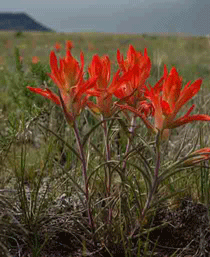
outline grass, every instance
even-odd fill
[[[86,163],[89,195],[84,190],[84,178],[76,139],[73,132],[66,122],[61,109],[40,96],[30,92],[25,86],[38,87],[45,84],[56,90],[56,86],[46,74],[50,73],[49,54],[56,42],[60,42],[63,47],[57,56],[65,56],[65,40],[71,40],[75,46],[72,51],[74,56],[79,59],[81,49],[85,55],[86,69],[94,54],[110,56],[113,71],[117,71],[116,51],[118,47],[125,56],[130,43],[140,52],[146,47],[152,62],[151,76],[148,81],[153,85],[162,76],[164,64],[170,69],[174,65],[183,78],[183,83],[199,78],[203,79],[202,91],[191,101],[196,103],[197,110],[201,113],[209,114],[209,80],[210,76],[209,39],[204,37],[193,37],[146,35],[135,35],[92,33],[32,33],[0,32],[0,240],[0,248],[3,256],[120,256],[183,256],[189,255],[202,256],[210,247],[208,227],[209,211],[209,161],[186,168],[180,165],[172,166],[175,161],[181,162],[192,150],[209,146],[209,123],[193,123],[173,130],[168,142],[162,145],[161,172],[167,171],[170,175],[161,182],[151,204],[143,211],[150,192],[150,181],[147,177],[152,175],[156,166],[155,139],[147,130],[141,121],[137,119],[134,140],[130,139],[130,149],[127,154],[126,165],[124,156],[128,139],[132,133],[129,132],[131,116],[106,121],[107,127],[101,125],[99,119],[86,110],[78,118],[77,123]],[[90,227],[87,211],[90,208],[94,221],[94,229]],[[107,157],[107,144],[103,142],[104,134],[109,144],[111,157]],[[40,62],[36,64],[32,63],[32,56],[38,56]]]

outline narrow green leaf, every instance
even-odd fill
[[[56,134],[56,133],[51,130],[52,129],[47,128],[41,124],[39,122],[38,124],[39,126],[50,132],[56,137],[64,143],[77,157],[77,158],[81,160],[81,158],[78,152],[71,146],[61,137]]]
[[[143,176],[145,181],[148,183],[148,187],[151,188],[152,186],[152,181],[148,173],[146,172],[141,168],[135,164],[131,163],[132,162],[127,162],[127,164],[132,166],[138,170]]]

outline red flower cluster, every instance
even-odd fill
[[[37,64],[39,61],[39,57],[35,56],[32,57],[32,62],[33,64]]]
[[[47,88],[46,89],[38,88],[33,88],[28,85],[28,89],[45,97],[49,99],[58,105],[62,106],[67,119],[69,123],[72,123],[86,105],[89,95],[88,93],[90,88],[94,86],[96,82],[96,78],[92,78],[86,81],[83,78],[84,60],[84,56],[82,52],[80,56],[81,62],[81,67],[75,58],[71,54],[71,49],[72,45],[71,45],[68,40],[67,45],[66,56],[60,60],[60,67],[58,67],[57,58],[53,50],[50,55],[50,62],[51,72],[49,75],[58,87],[59,91],[59,95],[57,95]]]
[[[54,46],[54,48],[56,52],[60,52],[60,51],[62,48],[61,44],[58,42],[56,42]]]
[[[80,58],[81,66],[78,62],[72,55],[71,52],[73,45],[70,40],[66,42],[66,56],[60,59],[60,64],[58,67],[57,58],[53,50],[50,55],[50,60],[51,72],[49,75],[59,89],[59,94],[57,95],[47,88],[46,89],[27,87],[32,91],[42,95],[57,104],[63,107],[64,112],[69,123],[73,122],[83,109],[87,106],[95,112],[101,114],[105,117],[110,117],[115,111],[117,106],[123,110],[128,110],[132,112],[143,120],[147,127],[151,129],[155,132],[159,131],[163,134],[167,134],[168,130],[196,120],[206,121],[210,121],[210,116],[198,114],[190,115],[194,108],[194,104],[185,115],[178,118],[176,117],[181,108],[200,90],[202,80],[199,79],[192,83],[188,82],[182,90],[182,80],[174,66],[168,74],[166,66],[164,69],[164,74],[154,87],[145,84],[150,74],[151,66],[151,61],[147,54],[146,48],[143,54],[135,50],[133,46],[129,47],[126,60],[118,49],[117,54],[117,59],[119,67],[118,71],[111,77],[111,62],[108,56],[99,57],[98,55],[94,55],[91,62],[88,67],[89,79],[84,80],[84,57],[82,52]],[[114,97],[118,99],[118,103],[114,102]],[[149,116],[153,117],[154,123],[150,117]],[[96,98],[96,101],[91,99]]]
[[[183,162],[183,166],[185,166],[189,167],[189,166],[197,164],[201,162],[202,161],[209,160],[210,158],[210,149],[209,147],[205,147],[205,148],[200,149],[193,152],[189,155],[187,159]]]

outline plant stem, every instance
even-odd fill
[[[87,208],[88,214],[89,224],[92,230],[93,232],[95,227],[94,223],[90,206],[89,199],[89,189],[88,185],[87,168],[85,156],[82,145],[80,137],[78,128],[76,122],[77,121],[74,121],[73,126],[74,131],[77,143],[80,156],[82,164],[82,174],[83,176],[85,189],[84,189],[86,201]]]
[[[156,192],[159,184],[159,178],[160,160],[161,159],[160,152],[161,138],[161,134],[159,131],[156,137],[156,165],[155,167],[153,181],[152,186],[148,195],[146,203],[143,209],[141,217],[142,221],[143,221],[144,218],[147,210],[151,207],[150,206],[152,199]]]
[[[132,139],[134,135],[134,132],[136,120],[136,116],[133,116],[131,121],[130,130],[131,135],[128,139],[128,141],[126,146],[126,150],[124,155],[125,157],[128,153],[130,149]],[[123,162],[123,163],[122,169],[124,173],[125,175],[126,165],[126,158]]]
[[[104,132],[104,137],[106,152],[106,160],[108,163],[111,159],[110,145],[109,142],[107,126],[107,121],[102,117],[103,122],[102,124]],[[105,196],[109,199],[111,191],[111,173],[109,163],[108,165],[108,169],[109,170],[105,171],[105,177],[106,193],[107,195]],[[112,217],[112,210],[110,206],[109,209],[108,221],[110,224]]]
[[[103,119],[103,123],[102,126],[103,124],[104,136],[105,145],[106,153],[106,161],[110,161],[111,157],[110,149],[110,145],[108,139],[107,121],[106,121],[103,116],[102,121]],[[107,172],[107,175],[108,181],[106,181],[107,193],[110,193],[110,189],[111,181],[110,176],[110,172],[111,171]]]

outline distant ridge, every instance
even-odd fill
[[[0,13],[0,30],[5,30],[24,31],[43,31],[47,32],[52,31],[52,30],[44,26],[37,22],[32,18],[28,15],[24,13]]]

